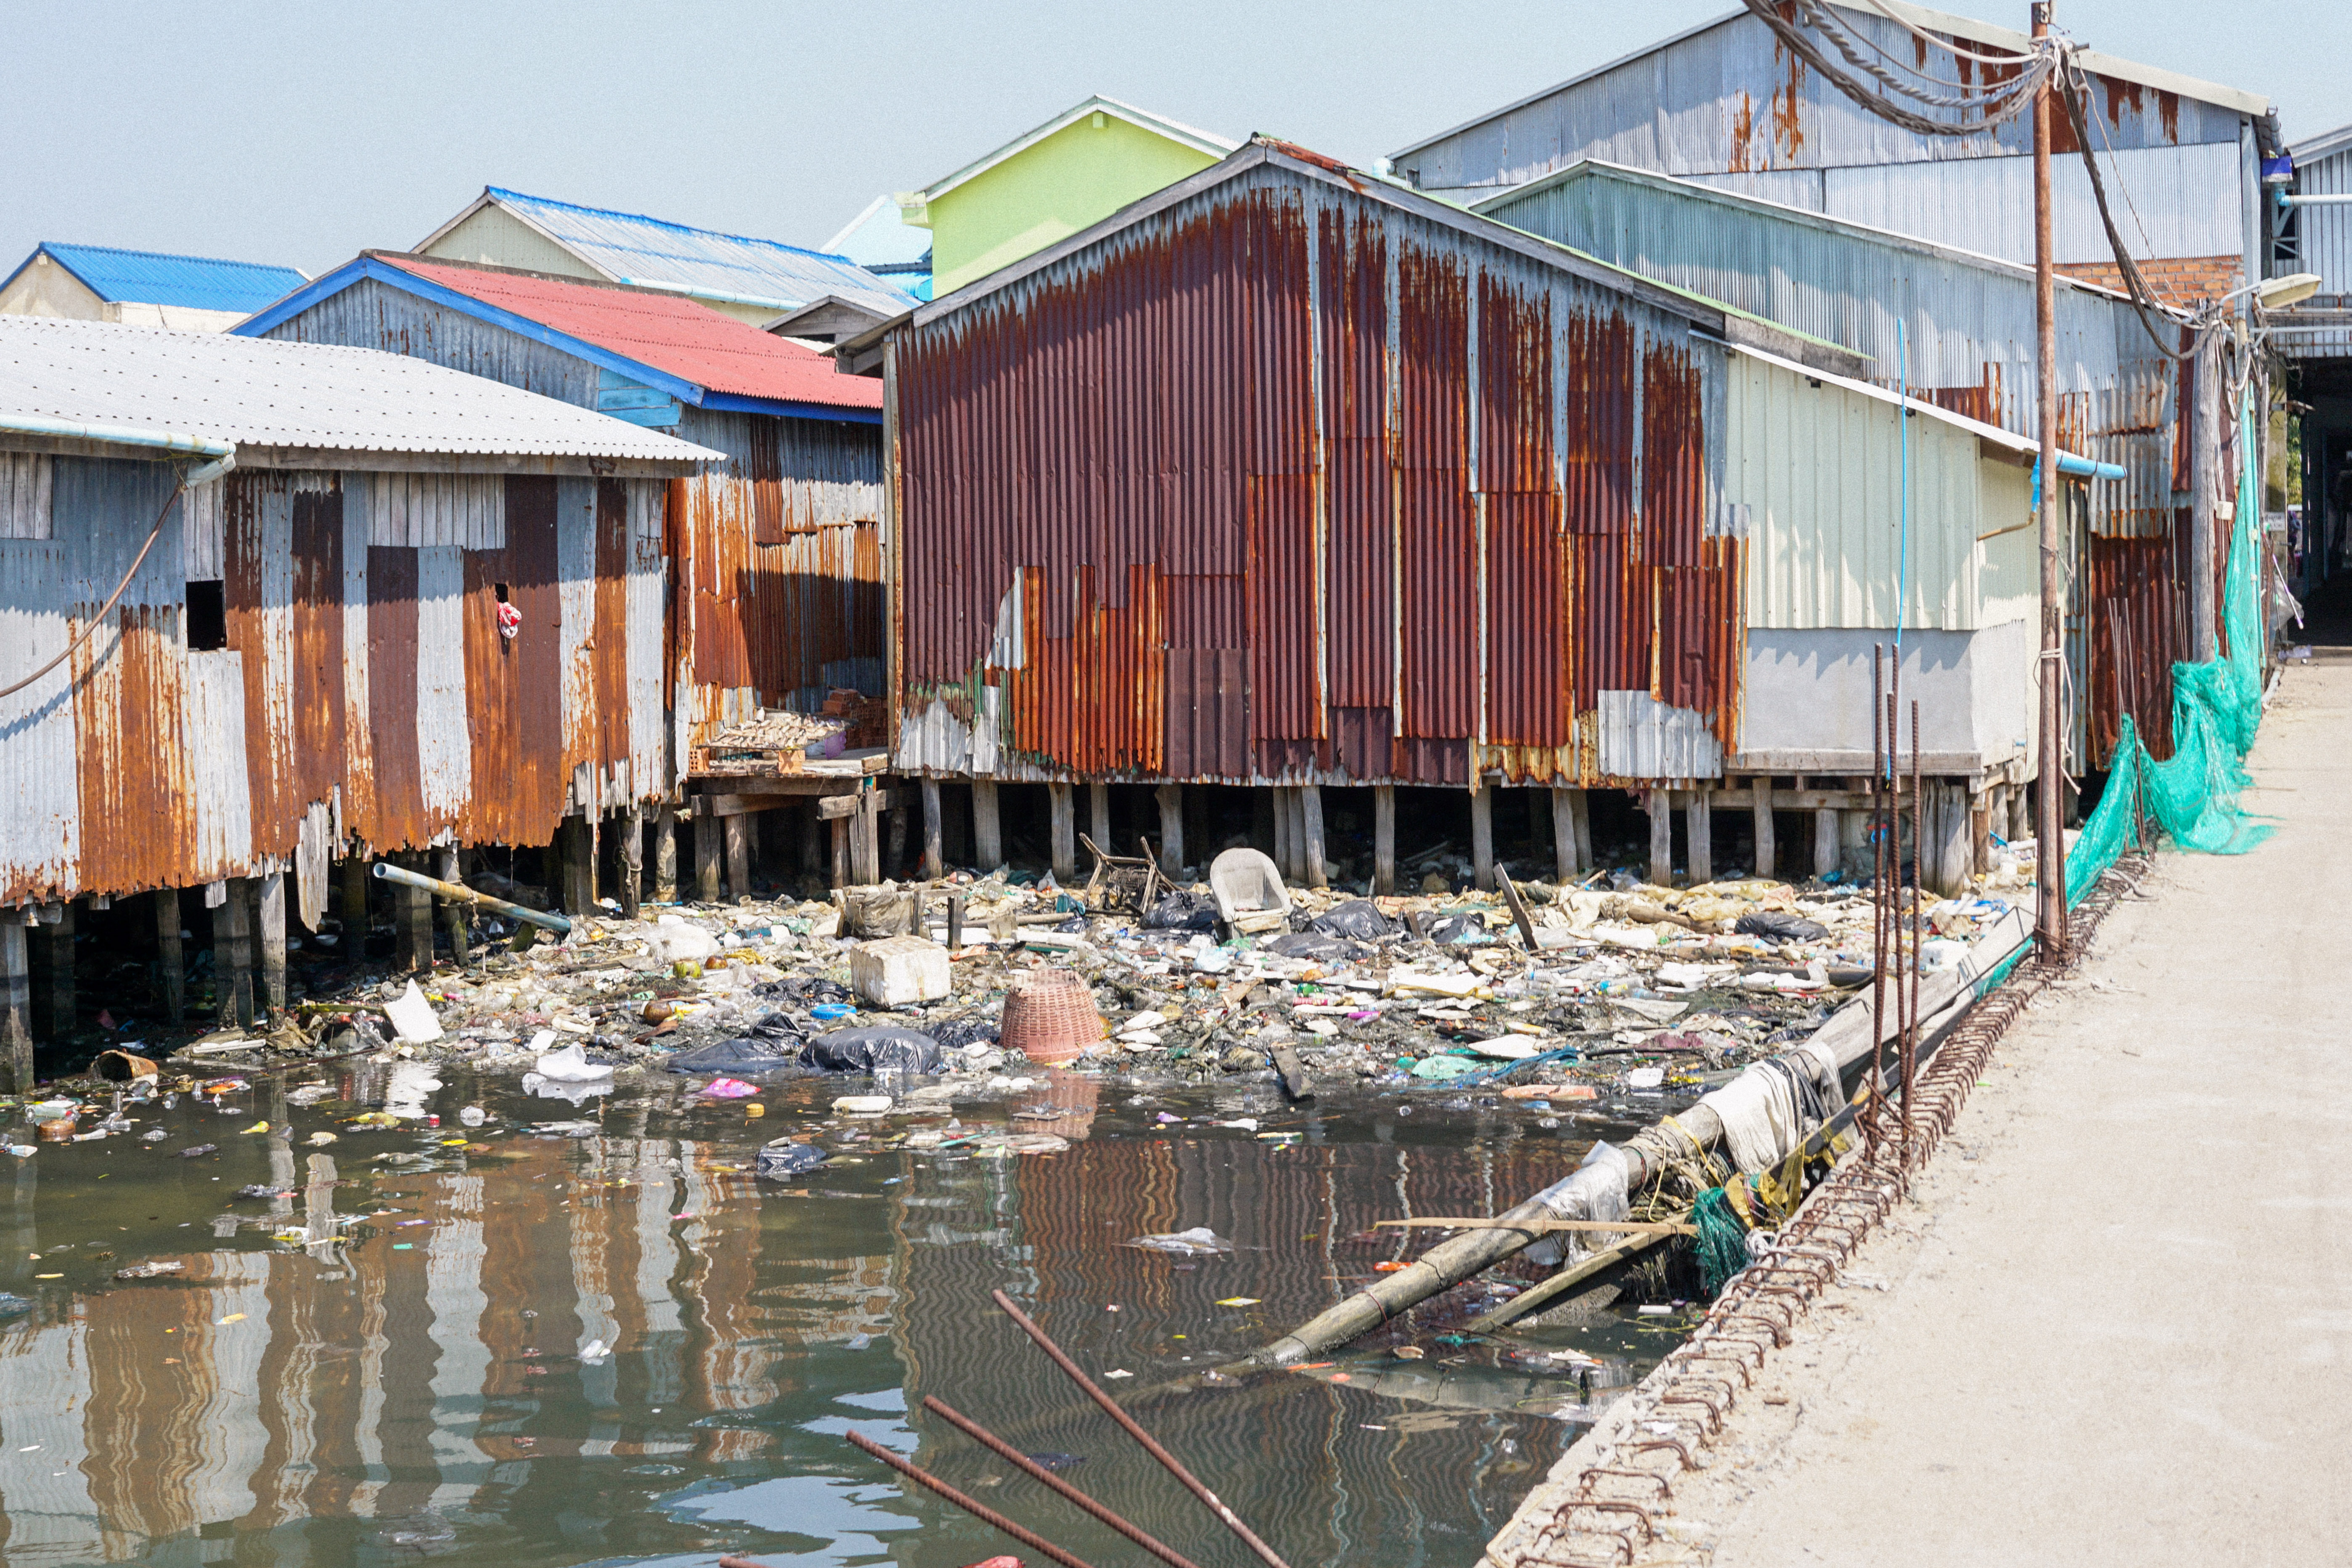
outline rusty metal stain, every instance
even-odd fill
[[[2142,742],[2159,762],[2173,754],[2171,668],[2189,650],[2187,530],[2185,523],[2169,538],[2089,538],[2085,555],[2088,668],[2082,676],[2095,765],[2104,766],[2119,737],[2119,713],[2130,712]]]
[[[1798,162],[1805,139],[1801,110],[1804,90],[1805,71],[1803,61],[1776,37],[1774,51],[1776,66],[1785,70],[1785,79],[1775,87],[1768,101],[1773,141],[1785,164]],[[1792,0],[1781,0],[1777,7],[1786,20],[1796,21],[1796,7]]]
[[[506,535],[510,598],[521,617],[512,661],[515,766],[505,790],[511,795],[508,832],[488,836],[493,842],[548,843],[562,816],[570,770],[565,757],[562,678],[568,659],[563,639],[556,480],[538,476],[509,476],[505,482]],[[499,784],[478,777],[478,788],[486,799]]]
[[[367,562],[370,727],[374,764],[372,816],[358,825],[362,839],[384,849],[426,842],[416,730],[418,553],[414,546],[370,546]]]
[[[599,734],[594,760],[604,768],[631,760],[629,668],[628,663],[630,546],[627,488],[621,480],[601,479],[596,484],[594,519],[594,620],[592,637],[593,679]]]

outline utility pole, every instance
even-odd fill
[[[2057,81],[2053,72],[2037,91],[2033,112],[2032,176],[2033,180],[2039,437],[2038,505],[2042,642],[2039,664],[2038,830],[2036,941],[2039,953],[2047,960],[2063,960],[2067,947],[2063,818],[2063,595],[2058,500],[2057,393],[2051,166],[2053,92]],[[2037,0],[2031,7],[2031,35],[2037,42],[2049,37],[2053,0]]]

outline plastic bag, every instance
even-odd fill
[[[763,1038],[748,1036],[726,1038],[670,1056],[662,1063],[668,1071],[683,1074],[718,1073],[733,1076],[763,1074],[803,1067],[804,1058],[800,1040],[787,1034],[775,1038]]]
[[[941,1052],[936,1038],[927,1034],[892,1026],[866,1026],[833,1030],[808,1042],[808,1064],[822,1071],[835,1073],[889,1072],[929,1074],[941,1070]]]
[[[754,1160],[756,1176],[771,1179],[789,1179],[815,1169],[826,1163],[828,1156],[824,1151],[810,1143],[781,1140],[760,1148]]]
[[[1375,941],[1393,934],[1396,926],[1367,900],[1351,900],[1334,906],[1310,922],[1310,930],[1358,941]]]
[[[1155,930],[1213,931],[1217,918],[1214,901],[1180,889],[1170,892],[1157,902],[1141,921],[1145,929]]]
[[[1193,1256],[1229,1253],[1234,1250],[1234,1243],[1217,1236],[1206,1226],[1199,1226],[1181,1232],[1142,1236],[1131,1238],[1125,1244],[1130,1247],[1181,1256]]]
[[[1829,933],[1824,926],[1789,913],[1769,910],[1758,910],[1741,915],[1735,923],[1734,931],[1738,934],[1755,936],[1777,942],[1818,942],[1827,940]]]
[[[1308,931],[1282,935],[1266,941],[1263,945],[1265,951],[1285,957],[1315,961],[1340,961],[1353,956],[1354,945],[1342,938],[1319,931]]]
[[[687,960],[699,961],[717,955],[721,950],[721,944],[714,934],[675,915],[662,915],[656,921],[653,930],[646,937],[648,956],[657,963],[666,965]]]

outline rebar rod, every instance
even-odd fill
[[[1171,1453],[1149,1435],[1129,1414],[1110,1399],[1002,1289],[992,1291],[992,1299],[1071,1379],[1181,1482],[1217,1515],[1269,1568],[1289,1568],[1286,1562]]]
[[[997,1530],[1068,1568],[1092,1568],[1086,1562],[992,1510],[858,1432],[848,1432],[848,1440],[861,1450],[880,1460]]]
[[[934,1396],[924,1397],[923,1408],[945,1420],[1006,1461],[1174,1568],[1198,1568],[1192,1561],[1129,1521],[1105,1505],[1059,1478],[986,1428]]]

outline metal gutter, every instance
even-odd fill
[[[0,413],[0,431],[113,444],[226,460],[221,472],[233,466],[236,447],[233,442],[181,432],[140,426],[63,420],[33,414]]]

